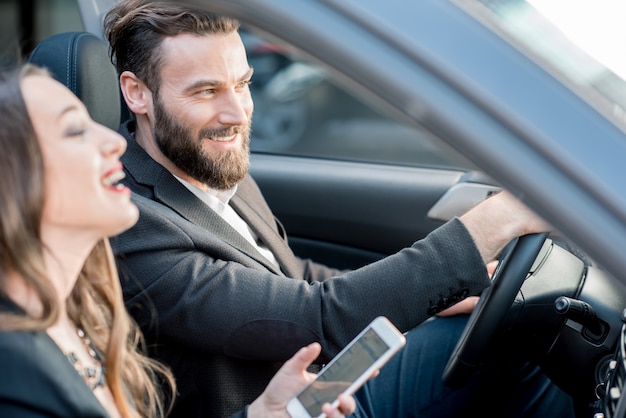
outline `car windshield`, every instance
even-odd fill
[[[491,29],[498,32],[518,49],[530,57],[617,124],[624,130],[626,102],[626,28],[623,21],[626,11],[626,3],[622,0],[456,0],[459,6]]]

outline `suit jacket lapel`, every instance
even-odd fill
[[[162,179],[158,185],[154,185],[155,199],[174,210],[187,220],[215,234],[231,245],[260,262],[273,272],[279,274],[283,274],[274,265],[257,251],[250,243],[219,215],[205,204],[176,179],[170,175],[168,179]]]
[[[232,206],[248,224],[255,233],[267,246],[272,252],[281,266],[285,274],[290,277],[299,277],[299,266],[295,256],[285,240],[276,232],[275,228],[268,224],[262,216],[245,200],[239,194],[235,194],[230,202]]]
[[[283,274],[276,266],[259,253],[256,249],[220,216],[201,201],[162,166],[155,161],[134,141],[127,125],[123,125],[120,131],[126,138],[128,143],[127,151],[122,157],[122,161],[129,161],[125,168],[139,188],[149,188],[154,196],[147,196],[140,191],[138,193],[161,203],[175,211],[184,218],[214,234],[236,248],[265,266],[271,271],[277,274]]]

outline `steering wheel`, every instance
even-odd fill
[[[549,233],[527,234],[515,239],[506,247],[492,276],[492,285],[483,291],[453,352],[447,363],[443,373],[443,382],[453,388],[457,388],[463,385],[480,364],[486,350],[495,337],[504,320],[542,247]]]

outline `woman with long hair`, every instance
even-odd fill
[[[85,106],[66,87],[51,78],[45,70],[27,64],[0,75],[0,284],[0,416],[15,417],[46,416],[115,417],[138,418],[166,416],[176,391],[172,374],[166,367],[145,355],[141,333],[125,310],[115,261],[107,239],[133,225],[138,219],[138,210],[131,200],[131,190],[118,183],[125,176],[119,158],[126,149],[125,140],[115,132],[91,120]],[[263,394],[246,409],[249,416],[288,416],[284,405],[314,376],[304,370],[319,355],[320,345],[313,344],[302,349],[282,368]],[[339,408],[325,407],[329,417],[354,411],[354,399],[342,396]]]

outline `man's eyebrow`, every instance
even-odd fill
[[[189,92],[195,91],[199,89],[211,87],[213,88],[217,88],[223,85],[224,83],[220,81],[216,80],[204,79],[200,79],[202,80],[198,80],[187,87],[185,90]],[[252,76],[254,69],[250,66],[249,69],[240,77],[238,81],[242,81],[249,80]]]
[[[254,69],[251,65],[246,73],[245,73],[243,77],[241,77],[240,81],[249,80],[252,76],[254,72]]]

